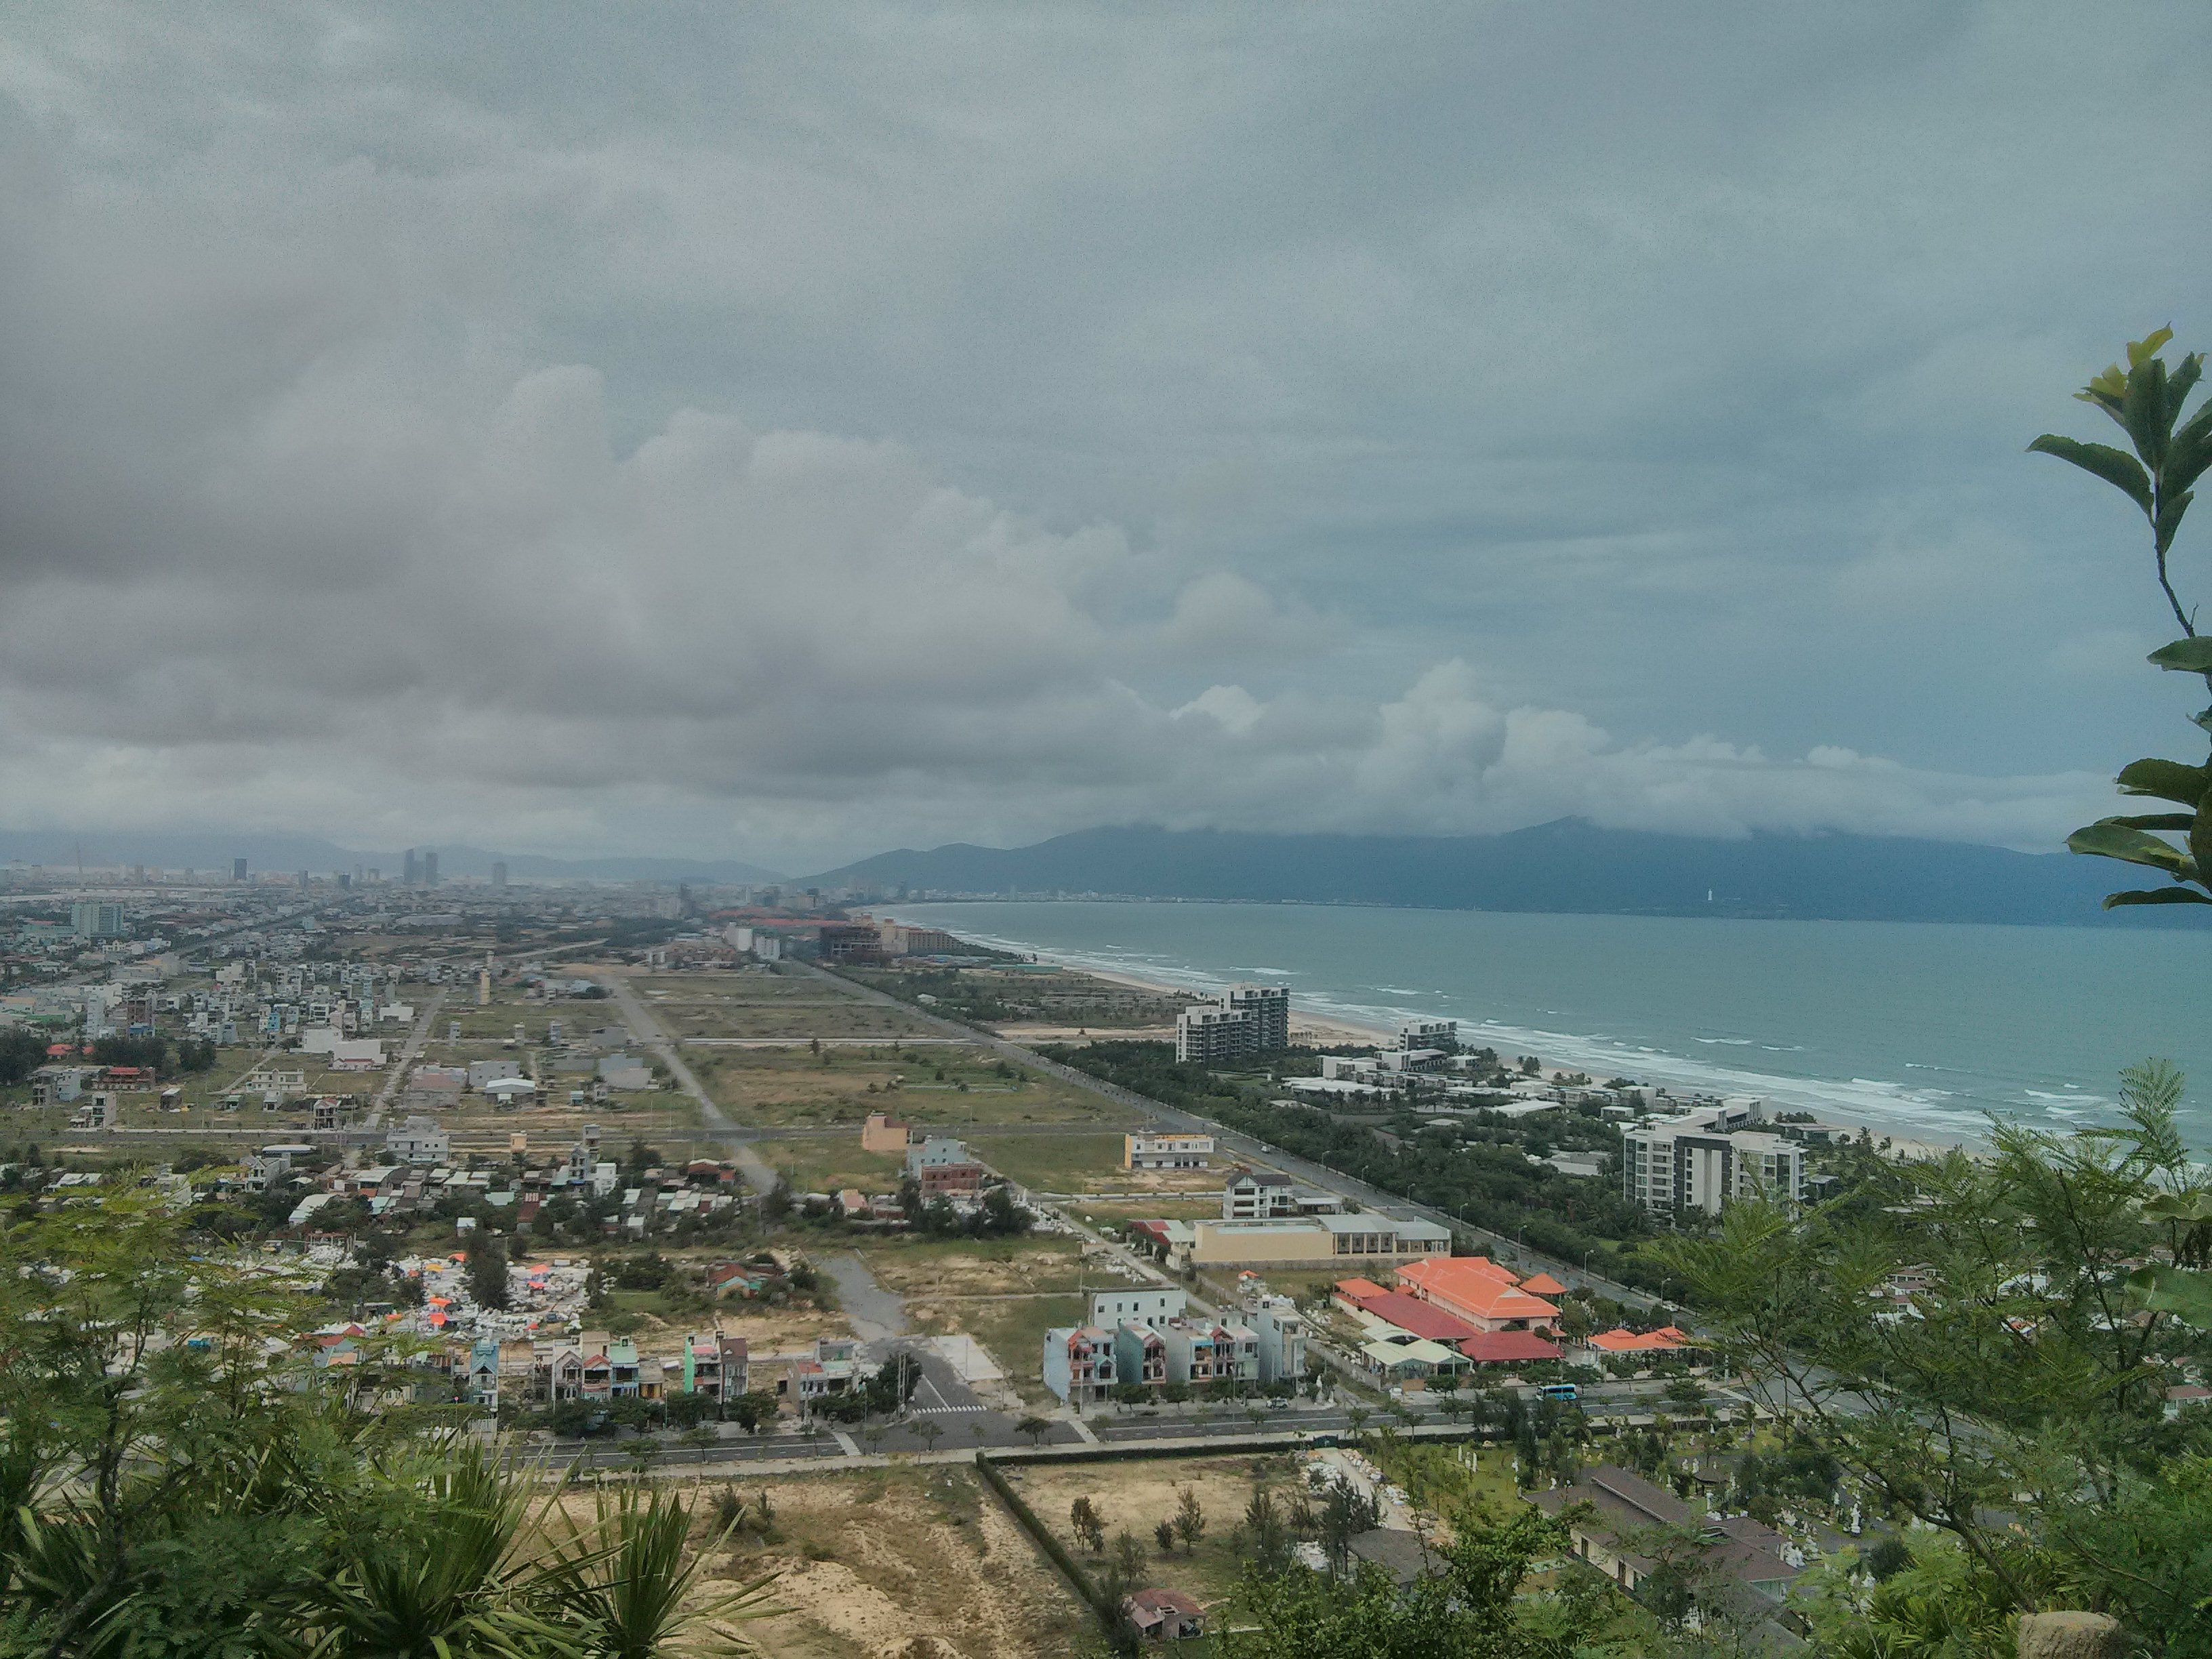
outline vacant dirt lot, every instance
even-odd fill
[[[1280,1455],[1213,1458],[1182,1458],[1020,1468],[1017,1486],[1038,1516],[1080,1559],[1086,1559],[1068,1522],[1075,1498],[1087,1496],[1103,1518],[1110,1550],[1116,1534],[1126,1530],[1143,1546],[1147,1560],[1146,1582],[1153,1586],[1177,1589],[1212,1607],[1233,1594],[1242,1567],[1237,1534],[1255,1486],[1264,1480],[1280,1500],[1297,1492],[1302,1480],[1300,1459]],[[1158,1522],[1176,1515],[1185,1487],[1195,1492],[1204,1515],[1205,1534],[1188,1554],[1179,1540],[1171,1552],[1161,1552],[1152,1534]]]
[[[969,1470],[939,1467],[787,1480],[767,1484],[775,1520],[768,1538],[748,1530],[713,1568],[719,1577],[739,1583],[776,1571],[775,1601],[785,1613],[745,1628],[766,1653],[800,1659],[890,1658],[919,1638],[935,1638],[939,1652],[969,1659],[1028,1659],[1064,1655],[1088,1638],[1087,1618],[1064,1582]],[[762,1488],[756,1482],[737,1487],[750,1504]]]

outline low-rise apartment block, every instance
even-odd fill
[[[1124,1169],[1133,1170],[1207,1169],[1215,1150],[1214,1138],[1209,1134],[1164,1131],[1149,1131],[1125,1135]]]

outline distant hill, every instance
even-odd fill
[[[1962,843],[1838,834],[1760,834],[1734,841],[1606,829],[1571,817],[1503,835],[1464,837],[1263,834],[1103,827],[1007,850],[961,844],[888,853],[804,880],[805,884],[981,895],[1069,893],[1142,897],[1346,903],[1510,911],[2039,924],[2204,926],[2203,913],[2176,907],[2103,912],[2101,895],[2130,883],[2121,866],[2065,854],[2034,854]]]
[[[379,852],[349,849],[319,837],[281,833],[40,831],[0,830],[0,864],[15,860],[59,868],[73,867],[80,854],[87,866],[142,864],[160,868],[228,872],[234,859],[244,856],[253,872],[350,872],[356,865],[377,868],[395,879],[402,870],[404,849]],[[648,880],[739,884],[776,882],[781,877],[760,866],[734,860],[629,857],[568,860],[501,853],[465,845],[423,845],[439,855],[441,876],[489,878],[494,861],[506,861],[512,879]]]

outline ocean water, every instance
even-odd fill
[[[2150,1055],[2172,1060],[2193,1079],[2182,1121],[2194,1147],[2212,1151],[2212,1024],[2204,1010],[2212,933],[2185,931],[1528,915],[1295,905],[988,901],[884,906],[884,913],[1053,961],[1208,990],[1237,979],[1278,982],[1291,989],[1294,1011],[1385,1024],[1409,1016],[1457,1018],[1462,1040],[1590,1072],[1768,1099],[1911,1137],[1976,1141],[1993,1114],[2054,1129],[2110,1121],[2120,1068]]]

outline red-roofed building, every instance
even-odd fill
[[[1520,1282],[1519,1288],[1529,1294],[1547,1297],[1561,1296],[1567,1293],[1568,1287],[1547,1273],[1540,1273]]]
[[[1632,1333],[1623,1328],[1595,1334],[1587,1340],[1590,1347],[1607,1353],[1627,1353],[1648,1352],[1672,1352],[1690,1345],[1686,1334],[1669,1325],[1649,1333]]]
[[[1436,1256],[1399,1266],[1395,1273],[1401,1289],[1465,1322],[1478,1332],[1520,1331],[1549,1332],[1558,1325],[1559,1309],[1553,1304],[1520,1289],[1513,1274],[1486,1258]]]
[[[1333,1286],[1332,1299],[1337,1305],[1348,1312],[1357,1312],[1364,1299],[1390,1294],[1386,1288],[1363,1278],[1354,1278],[1339,1281]]]
[[[1560,1348],[1532,1332],[1523,1331],[1480,1332],[1458,1343],[1458,1351],[1474,1364],[1525,1364],[1560,1358]]]
[[[1415,1337],[1450,1345],[1480,1334],[1478,1328],[1434,1305],[1398,1291],[1357,1298],[1354,1305],[1361,1311],[1383,1320]]]

